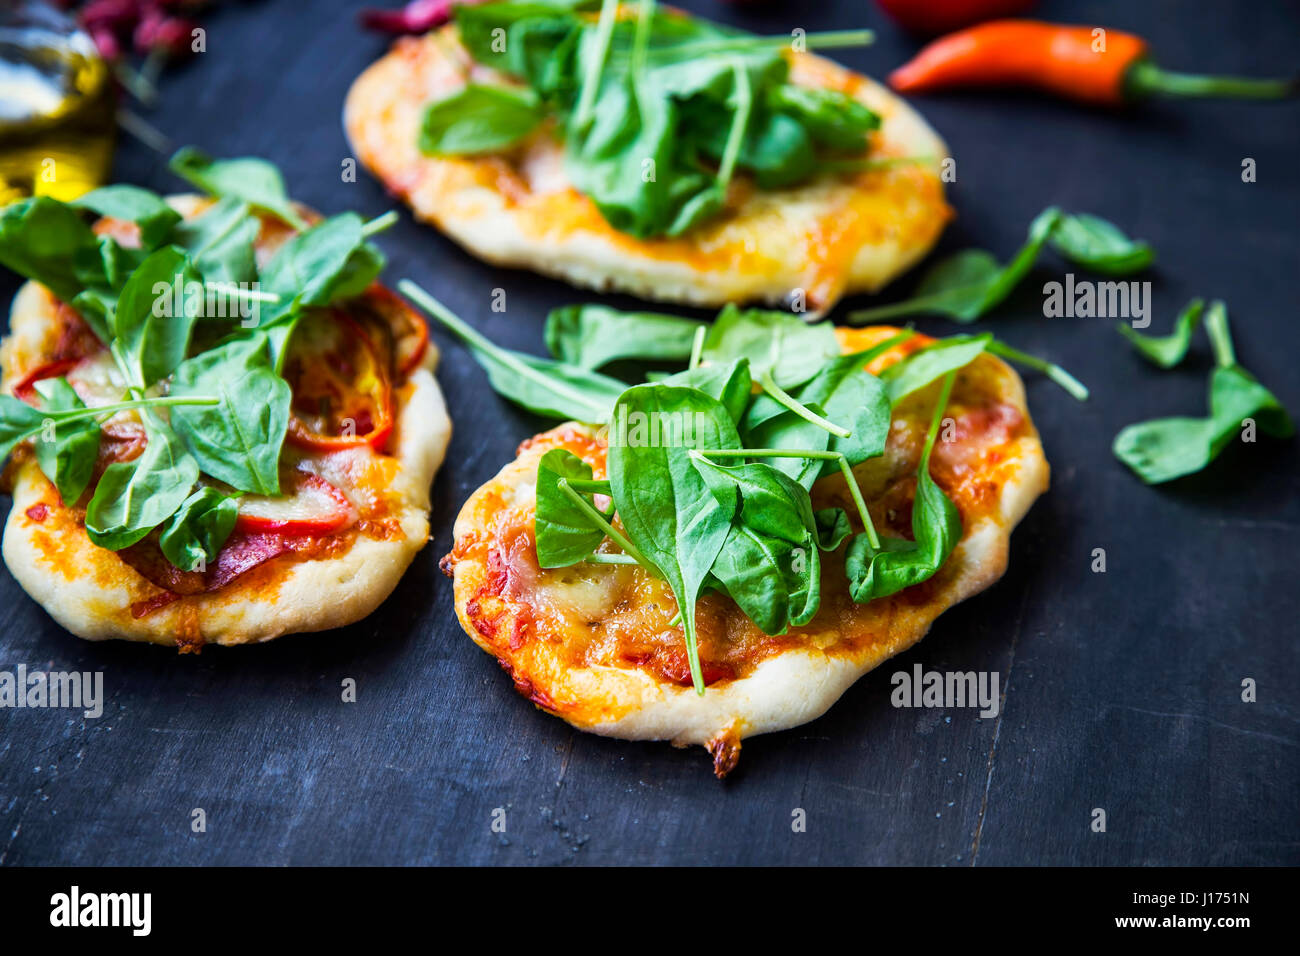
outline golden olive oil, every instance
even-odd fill
[[[108,68],[96,52],[92,40],[69,19],[44,4],[22,0],[0,3],[0,206],[26,195],[46,195],[68,201],[102,184],[109,174],[115,129],[114,93]]]

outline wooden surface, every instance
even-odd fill
[[[1009,574],[992,590],[943,616],[921,645],[863,679],[820,721],[745,743],[739,768],[724,785],[714,781],[704,752],[585,736],[531,707],[458,627],[438,564],[459,504],[544,423],[503,404],[462,349],[445,341],[441,377],[457,430],[434,491],[433,538],[388,602],[368,620],[344,630],[186,658],[154,647],[84,643],[65,633],[0,573],[0,667],[104,672],[106,711],[97,721],[59,710],[0,710],[0,862],[9,864],[610,863],[1132,864],[1300,862],[1296,538],[1300,525],[1296,442],[1234,446],[1207,473],[1159,490],[1142,487],[1109,453],[1115,432],[1142,417],[1203,411],[1209,348],[1200,339],[1188,367],[1164,374],[1140,362],[1104,319],[1043,319],[1040,287],[1065,271],[1056,257],[1045,262],[986,326],[1016,346],[1063,362],[1094,390],[1083,406],[1038,377],[1027,377],[1031,405],[1053,468],[1053,486],[1013,537]],[[1241,361],[1298,412],[1297,106],[1170,103],[1114,115],[1024,95],[988,93],[917,100],[957,157],[956,220],[942,248],[983,245],[1005,258],[1019,245],[1030,218],[1049,203],[1106,216],[1156,246],[1153,328],[1163,331],[1193,294],[1229,301]],[[219,155],[260,154],[281,164],[295,196],[325,211],[383,212],[391,202],[368,176],[344,184],[340,102],[351,80],[387,43],[358,29],[350,3],[282,1],[225,5],[207,19],[208,52],[166,76],[161,106],[148,117],[178,145],[192,143]],[[1147,35],[1167,68],[1269,73],[1294,69],[1300,11],[1292,4],[1043,2],[1040,16],[1110,24]],[[379,241],[391,259],[386,278],[413,277],[496,341],[539,351],[545,309],[588,297],[559,283],[478,263],[408,215]],[[880,76],[917,48],[868,2],[814,2],[753,7],[701,1],[681,5],[763,33],[869,25],[880,30],[876,46],[839,59]],[[1005,700],[996,721],[967,710],[899,710],[889,704],[890,674],[918,663],[928,669],[998,671]],[[177,187],[159,156],[126,139],[117,155],[115,177],[165,191]],[[339,701],[344,678],[357,680],[358,702]],[[508,312],[490,311],[493,288],[507,290]],[[1258,182],[1240,181],[1244,157],[1257,160]],[[1107,833],[1090,832],[1093,808],[1107,811]],[[957,326],[928,318],[921,330],[950,335]],[[190,832],[192,809],[206,810],[207,832]],[[1258,702],[1242,703],[1240,684],[1257,680]],[[791,832],[793,809],[806,810],[807,832]],[[1105,575],[1089,570],[1097,547],[1108,555]],[[494,809],[505,808],[506,834],[490,830]],[[885,297],[905,295],[915,280],[904,278]]]

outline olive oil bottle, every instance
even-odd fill
[[[63,200],[73,199],[103,183],[109,174],[115,129],[114,91],[108,67],[98,55],[91,39],[63,14],[36,0],[0,0],[0,207],[26,195],[47,195]]]

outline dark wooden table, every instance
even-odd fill
[[[1209,355],[1202,341],[1187,367],[1163,374],[1140,362],[1104,319],[1043,318],[1041,288],[1066,268],[1050,257],[986,326],[1016,346],[1061,361],[1093,389],[1081,406],[1045,380],[1027,375],[1031,405],[1053,468],[1053,484],[1014,536],[1008,575],[990,591],[943,616],[920,646],[861,680],[825,717],[803,728],[746,741],[738,770],[724,785],[713,779],[703,750],[607,740],[576,732],[517,697],[502,671],[461,633],[438,565],[458,506],[544,424],[498,400],[464,350],[445,339],[441,379],[456,425],[449,458],[434,487],[433,538],[387,603],[366,621],[340,631],[185,657],[151,646],[83,643],[59,629],[5,574],[0,575],[0,668],[103,671],[107,704],[98,721],[60,710],[0,710],[0,862],[11,864],[629,863],[976,864],[1244,864],[1300,862],[1296,540],[1300,521],[1296,441],[1234,446],[1206,473],[1157,490],[1141,486],[1109,453],[1120,427],[1148,416],[1202,412]],[[1191,296],[1222,297],[1230,303],[1240,360],[1300,412],[1297,223],[1300,219],[1297,105],[1160,104],[1118,115],[1015,94],[937,96],[917,101],[959,161],[946,250],[977,244],[1008,256],[1037,212],[1051,203],[1108,217],[1156,246],[1154,328],[1163,330]],[[344,184],[340,102],[350,82],[387,42],[360,30],[348,2],[233,3],[208,17],[208,52],[166,76],[161,105],[149,117],[177,144],[193,143],[219,155],[260,154],[281,164],[295,196],[326,211],[384,212],[392,203],[368,176]],[[1107,23],[1146,35],[1166,67],[1270,74],[1294,68],[1300,12],[1294,4],[1213,2],[1126,4],[1043,2],[1041,16]],[[545,310],[586,296],[554,281],[482,265],[408,215],[382,239],[390,281],[410,275],[497,341],[539,351]],[[843,52],[842,61],[880,76],[917,48],[866,0],[749,6],[687,0],[681,5],[760,32],[870,25],[880,32],[874,48]],[[999,672],[1005,700],[998,720],[972,712],[892,708],[890,674],[911,667]],[[127,139],[118,150],[115,178],[163,190],[176,188],[162,157]],[[340,702],[343,679],[357,680],[358,702]],[[507,290],[508,312],[491,312],[492,289]],[[1258,702],[1241,701],[1242,679],[1258,681]],[[1107,811],[1107,832],[1090,831],[1094,807]],[[1091,572],[1094,548],[1106,549],[1107,573]],[[957,327],[931,318],[920,329],[950,335]],[[507,834],[491,831],[494,809],[506,809]],[[793,809],[806,810],[807,832],[791,832]],[[1241,180],[1244,158],[1257,160],[1257,182]],[[205,809],[207,832],[191,832],[193,809]],[[6,301],[18,283],[5,275],[0,291]]]

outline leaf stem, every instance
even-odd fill
[[[945,375],[938,400],[935,407],[927,434],[918,470],[923,470],[928,472],[930,456],[937,436],[943,413],[947,406],[956,377],[956,370],[952,370]]]
[[[476,331],[418,285],[409,279],[403,279],[398,284],[398,289],[440,322],[454,334],[473,348],[487,353],[519,375],[575,402],[586,406],[596,412],[590,421],[602,421],[609,411],[592,402],[590,398],[560,382],[556,381],[519,360],[507,350],[500,348]]]
[[[851,431],[820,416],[791,396],[777,384],[772,377],[770,369],[766,369],[759,375],[759,384],[767,394],[784,407],[806,421],[840,438],[851,438]]]
[[[1235,352],[1228,323],[1228,318],[1225,303],[1221,300],[1215,300],[1209,306],[1204,317],[1204,323],[1212,345],[1217,365],[1224,368],[1230,367],[1236,364]]]
[[[1052,380],[1080,402],[1088,400],[1090,390],[1060,366],[1016,349],[996,339],[991,339],[986,346],[986,350],[1001,357],[1043,372]]]
[[[571,486],[568,478],[562,477],[557,480],[557,487],[567,496],[613,541],[648,571],[658,576],[657,570],[631,542],[628,538],[615,528],[606,517]]]
[[[588,563],[604,565],[637,566],[641,564],[636,558],[629,554],[594,552],[583,560]]]
[[[596,34],[596,54],[588,65],[574,119],[575,126],[580,130],[588,121],[597,96],[601,76],[607,58],[619,3],[618,0],[602,0],[602,4]]]
[[[389,211],[366,222],[362,225],[361,234],[364,239],[384,231],[396,224],[400,218],[396,210]]]
[[[279,294],[250,289],[244,289],[234,284],[219,282],[204,282],[204,288],[215,290],[229,297],[245,299],[251,301],[270,303],[279,303],[282,298]]]
[[[735,58],[732,63],[735,85],[733,93],[734,109],[731,125],[717,174],[716,181],[719,191],[725,193],[733,173],[746,132],[753,105],[753,92],[748,71],[739,59]]]
[[[694,334],[688,368],[693,370],[699,366],[702,359],[703,348],[707,330],[706,326],[699,326]]]
[[[691,57],[726,52],[746,52],[794,47],[795,38],[791,35],[770,36],[743,36],[721,39],[669,45],[655,48],[652,53],[657,56],[682,56]],[[802,37],[804,49],[829,49],[868,46],[874,42],[874,32],[869,30],[836,30],[810,33]]]

